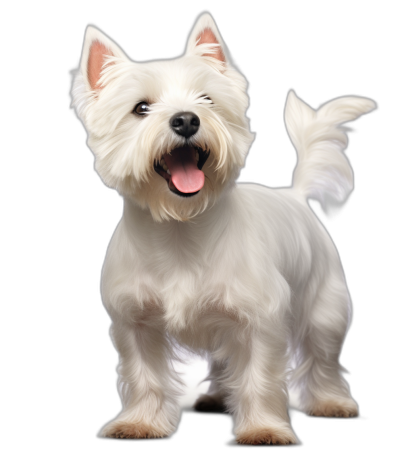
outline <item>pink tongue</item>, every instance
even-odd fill
[[[172,182],[178,190],[184,193],[190,193],[198,191],[203,187],[205,178],[203,172],[197,168],[196,153],[195,148],[186,146],[184,147],[176,148],[169,154],[164,154],[163,156],[166,162],[168,168],[171,174],[171,178]]]

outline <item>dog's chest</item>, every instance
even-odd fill
[[[251,264],[251,255],[249,255],[248,244],[241,235],[228,229],[220,230],[218,226],[213,230],[202,227],[191,226],[187,224],[177,224],[172,230],[169,226],[165,231],[154,236],[143,261],[149,274],[156,278],[161,290],[167,293],[183,291],[190,293],[192,298],[204,296],[212,290],[212,286],[231,286],[234,279],[238,279],[245,270],[250,275],[248,264]]]
[[[240,312],[248,312],[264,308],[269,294],[265,284],[265,276],[269,268],[266,256],[256,239],[242,225],[233,227],[231,222],[213,220],[208,223],[198,224],[187,224],[177,223],[156,227],[154,232],[149,234],[140,254],[140,263],[136,266],[147,275],[135,278],[141,283],[146,278],[153,288],[166,320],[174,326],[184,326],[189,321],[194,321],[211,312],[233,313]]]

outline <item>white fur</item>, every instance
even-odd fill
[[[96,158],[96,170],[107,185],[116,189],[124,196],[124,213],[109,246],[102,274],[102,293],[104,304],[113,321],[112,336],[120,356],[119,373],[123,410],[117,419],[103,429],[104,436],[147,437],[168,435],[175,429],[179,416],[177,401],[179,379],[173,368],[174,345],[178,344],[210,358],[211,382],[209,396],[222,403],[233,413],[238,442],[295,442],[287,411],[287,388],[289,355],[297,366],[292,378],[301,389],[302,404],[305,410],[315,414],[333,405],[339,415],[357,414],[357,407],[342,376],[338,358],[350,319],[350,300],[338,254],[330,238],[307,204],[308,196],[324,201],[325,194],[342,201],[352,188],[352,170],[343,152],[348,139],[341,124],[373,109],[375,103],[363,98],[349,97],[331,101],[315,112],[290,91],[287,101],[285,119],[289,134],[299,156],[292,188],[275,190],[256,185],[235,183],[253,138],[245,114],[248,103],[245,80],[231,64],[220,35],[210,15],[202,15],[192,32],[185,55],[177,59],[138,64],[130,61],[114,43],[94,28],[88,28],[79,72],[76,77],[73,94],[76,108],[88,131],[88,142]],[[178,111],[193,111],[201,118],[200,131],[191,138],[196,145],[209,148],[212,152],[204,168],[206,184],[199,194],[186,199],[172,193],[152,165],[162,154],[185,142],[169,128],[169,118]],[[107,58],[101,79],[102,89],[92,90],[87,79],[87,63],[90,46],[93,40],[103,42],[114,55]],[[197,38],[204,28],[211,28],[227,60],[224,64],[209,56],[218,45],[197,44]],[[135,105],[144,99],[151,103],[151,112],[143,118],[130,113]],[[126,426],[139,431],[123,433]]]

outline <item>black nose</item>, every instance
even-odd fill
[[[199,117],[195,114],[191,112],[180,112],[172,116],[170,120],[170,126],[177,134],[188,138],[193,135],[198,131],[200,125],[200,121]]]

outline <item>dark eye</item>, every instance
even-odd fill
[[[133,111],[134,113],[142,116],[148,113],[150,109],[149,104],[146,102],[140,102],[140,103],[136,105]]]
[[[213,103],[211,98],[207,95],[201,95],[200,98],[203,98],[210,102],[211,105]]]

